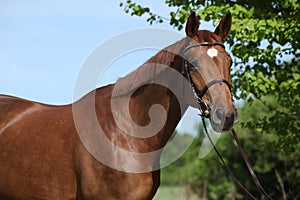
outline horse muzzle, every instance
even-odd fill
[[[217,132],[230,131],[235,123],[238,121],[238,114],[236,108],[232,108],[227,110],[223,108],[219,107],[211,110],[210,119],[211,124],[213,129]]]

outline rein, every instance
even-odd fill
[[[223,165],[226,169],[237,185],[248,195],[253,199],[257,200],[236,177],[225,161],[213,142],[207,130],[206,124],[204,118],[209,118],[210,113],[210,109],[206,102],[202,98],[205,94],[207,92],[208,88],[215,84],[220,83],[224,83],[228,86],[231,93],[232,98],[232,86],[227,80],[223,79],[215,79],[210,82],[204,86],[204,88],[200,91],[197,89],[191,77],[190,71],[191,69],[188,64],[188,60],[184,59],[184,64],[183,73],[187,78],[193,91],[194,96],[197,100],[199,107],[200,114],[206,135]],[[232,134],[237,146],[240,153],[256,186],[261,193],[265,195],[268,199],[273,200],[273,199],[264,189],[260,183],[254,171],[253,170],[249,160],[237,136],[236,132],[234,128],[232,128]],[[221,46],[225,50],[225,46],[221,43],[216,42],[212,43],[205,42],[199,43],[188,46],[183,50],[183,53],[186,53],[189,49],[200,46]]]
[[[273,198],[265,191],[256,175],[244,150],[242,147],[240,142],[237,136],[236,132],[234,128],[232,128],[232,134],[237,145],[239,151],[243,159],[244,163],[245,163],[252,178],[258,190],[267,197],[267,199],[273,200]],[[231,169],[224,160],[222,156],[213,142],[207,130],[205,121],[203,117],[202,116],[202,121],[206,136],[207,136],[214,150],[218,156],[223,165],[226,169],[237,185],[248,195],[252,198],[252,199],[257,200],[246,188],[236,177],[233,173]]]

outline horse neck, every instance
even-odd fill
[[[150,59],[138,69],[124,78],[118,80],[112,92],[112,110],[117,126],[121,126],[123,136],[127,142],[126,149],[142,151],[153,151],[164,146],[170,137],[188,106],[186,103],[178,104],[183,101],[182,94],[182,82],[178,77],[182,78],[181,73],[183,61],[179,55],[184,47],[184,39],[158,52],[155,56]],[[176,96],[173,90],[178,91]],[[140,145],[143,149],[137,149]],[[126,135],[127,131],[131,134]],[[152,75],[151,78],[146,76]],[[170,88],[172,84],[172,90]]]

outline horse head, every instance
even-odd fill
[[[200,23],[194,12],[189,17],[186,26],[186,42],[183,54],[185,62],[184,67],[185,76],[191,84],[194,91],[194,95],[197,99],[197,105],[202,111],[202,117],[206,117],[210,119],[213,129],[218,132],[230,130],[238,119],[237,112],[232,99],[230,73],[230,69],[232,61],[230,55],[226,52],[225,47],[222,42],[225,40],[229,33],[232,22],[232,18],[230,13],[224,16],[217,27],[214,32],[212,32],[205,30],[198,30]]]

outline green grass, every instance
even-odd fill
[[[184,187],[180,186],[160,186],[154,198],[154,200],[199,200],[199,199],[196,194],[189,190]]]

